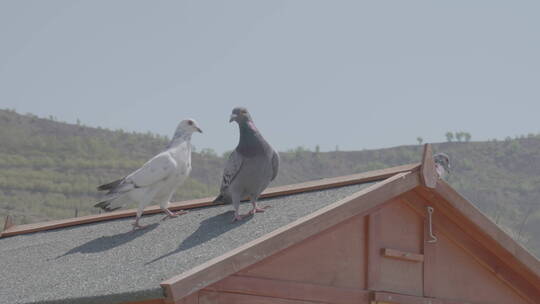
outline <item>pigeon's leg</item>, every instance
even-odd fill
[[[234,216],[233,217],[232,222],[239,221],[241,221],[242,220],[244,216],[239,214],[239,206],[237,205],[233,208],[235,208]]]
[[[141,218],[144,208],[142,205],[138,208],[135,222],[131,225],[133,225],[133,227],[132,231],[134,231],[138,229],[143,229],[147,227],[147,225],[140,225],[139,222],[140,218]]]
[[[132,231],[138,230],[139,229],[143,229],[147,227],[147,225],[140,225],[139,223],[139,219],[141,218],[137,217],[135,221],[132,225],[133,225],[133,227]]]
[[[160,207],[166,214],[166,216],[161,220],[163,221],[167,219],[174,218],[178,217],[180,215],[185,214],[188,212],[184,210],[181,210],[175,213],[171,212],[168,208],[168,207],[170,204],[170,200],[171,200],[174,193],[174,191],[170,193],[166,200],[164,200],[160,203]]]
[[[265,212],[265,209],[267,209],[271,207],[272,206],[257,207],[257,202],[258,196],[251,200],[252,207],[253,206],[249,214],[253,215],[256,213],[260,213]]]
[[[179,211],[174,213],[169,210],[168,208],[164,208],[163,210],[167,215],[161,220],[163,221],[170,218],[175,218],[181,215],[188,213],[188,211],[182,210]]]
[[[232,197],[233,201],[234,209],[234,214],[232,222],[239,221],[243,219],[243,215],[240,215],[239,212],[239,207],[240,203],[239,198],[235,197]]]

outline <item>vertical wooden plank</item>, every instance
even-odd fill
[[[378,268],[379,272],[379,279],[377,283],[378,290],[382,290],[414,296],[423,296],[423,268],[421,263],[412,263],[408,261],[387,258],[383,255],[385,247],[411,254],[422,256],[424,225],[423,218],[414,211],[405,203],[400,199],[393,199],[386,204],[380,211],[380,229],[377,243],[380,260]]]
[[[364,282],[363,289],[365,290],[369,290],[369,247],[370,249],[369,242],[370,238],[369,237],[369,224],[370,220],[369,219],[369,215],[365,215],[367,216],[364,216],[363,237],[364,237],[363,242],[363,264]]]
[[[427,208],[429,202],[420,197],[413,192],[409,192],[402,196],[406,204],[414,210],[417,214],[423,218],[423,229],[422,252],[424,256],[422,277],[423,281],[423,293],[424,297],[436,297],[435,288],[437,281],[437,274],[434,270],[437,262],[437,258],[436,249],[437,243],[432,243],[426,242],[432,238],[429,235],[429,222]],[[438,235],[439,231],[438,232],[433,224],[432,227],[432,231],[434,235]]]
[[[435,269],[437,255],[436,254],[436,249],[437,243],[429,243],[426,241],[430,239],[429,234],[429,222],[427,216],[424,219],[424,230],[423,251],[424,255],[423,274],[423,288],[425,297],[435,297],[434,287],[437,281]],[[434,235],[437,235],[435,228],[436,227],[432,227]]]
[[[381,236],[381,216],[380,209],[368,215],[368,266],[367,264],[368,273],[367,288],[370,290],[379,290],[380,274],[380,245],[379,241]]]

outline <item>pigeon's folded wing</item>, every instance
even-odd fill
[[[177,164],[175,160],[167,153],[163,153],[156,156],[143,165],[142,167],[131,174],[126,179],[132,182],[137,188],[150,186],[156,183],[166,179],[171,176],[174,172]]]
[[[221,193],[227,190],[227,189],[233,181],[236,176],[241,169],[243,161],[243,156],[235,150],[230,154],[230,155],[226,165],[224,171],[221,187]]]
[[[274,151],[273,152],[272,159],[271,161],[272,165],[272,169],[273,171],[271,181],[273,181],[276,177],[278,173],[279,168],[279,164],[280,160],[278,152]]]

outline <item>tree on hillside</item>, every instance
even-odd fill
[[[419,145],[422,145],[423,141],[423,138],[421,137],[417,137],[417,142],[418,140]]]
[[[454,137],[454,134],[451,132],[447,132],[445,135],[447,139],[448,142],[452,142]]]
[[[465,141],[468,142],[470,141],[472,136],[471,135],[470,133],[466,132],[464,132]]]
[[[204,148],[199,152],[202,156],[217,157],[218,157],[217,153],[211,148]]]
[[[222,158],[226,160],[226,158],[227,160],[233,151],[231,150],[229,150],[224,152],[223,151]]]
[[[458,142],[462,142],[461,141],[463,137],[463,132],[455,132],[455,137]]]

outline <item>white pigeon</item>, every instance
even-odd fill
[[[188,176],[191,170],[191,137],[194,132],[198,132],[202,133],[194,119],[188,119],[180,122],[172,139],[164,151],[158,154],[148,161],[140,168],[125,177],[107,184],[99,186],[97,190],[104,191],[108,191],[106,195],[101,202],[94,205],[106,211],[112,211],[120,208],[126,204],[129,200],[135,201],[139,204],[135,221],[133,225],[134,229],[146,227],[140,225],[139,221],[145,207],[149,205],[153,200],[159,203],[160,207],[167,215],[164,219],[176,217],[187,212],[182,210],[176,214],[167,209],[171,199],[176,190],[185,180]]]

